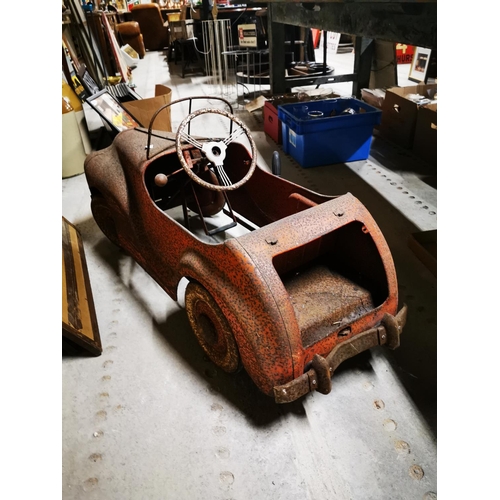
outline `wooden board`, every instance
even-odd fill
[[[422,263],[437,277],[437,230],[430,230],[411,234],[408,241],[409,246]]]
[[[110,44],[117,68],[122,78],[122,82],[127,83],[129,79],[127,66],[125,62],[124,58],[117,41],[114,32],[111,28],[109,21],[106,15],[103,15],[102,18],[104,30],[107,35],[109,43]]]
[[[97,356],[102,353],[102,348],[90,283],[81,235],[73,224],[62,216],[62,327],[63,345],[66,345],[66,340],[72,342],[85,349],[92,354]]]

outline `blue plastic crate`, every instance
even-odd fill
[[[340,98],[287,104],[278,106],[278,116],[282,123],[282,133],[283,149],[285,153],[291,155],[303,168],[368,159],[374,126],[380,124],[382,111],[355,98]],[[355,111],[355,114],[341,114],[349,108]]]

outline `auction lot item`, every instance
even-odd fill
[[[250,132],[244,123],[233,115],[231,105],[221,98],[201,96],[180,99],[161,107],[152,118],[148,129],[135,128],[118,133],[111,146],[86,157],[85,172],[92,198],[91,209],[97,224],[108,238],[127,252],[153,277],[172,299],[180,300],[181,281],[186,282],[185,305],[190,324],[203,350],[216,365],[229,373],[244,367],[259,389],[279,403],[291,402],[313,390],[326,394],[331,391],[331,376],[342,361],[374,346],[385,345],[392,349],[399,347],[399,338],[406,321],[406,305],[398,311],[398,290],[396,273],[390,250],[377,224],[362,203],[349,193],[337,196],[324,196],[281,178],[256,165],[257,151]],[[176,133],[155,131],[154,124],[157,116],[172,105],[189,100],[189,113],[179,126]],[[225,137],[199,137],[190,133],[193,123],[210,119],[223,121],[228,130]],[[218,100],[230,108],[201,108],[191,113],[191,103],[197,99]],[[216,130],[207,125],[204,131]]]

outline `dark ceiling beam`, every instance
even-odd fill
[[[273,21],[286,24],[319,29],[341,33],[429,48],[437,50],[437,3],[433,2],[331,2],[302,2],[290,1],[286,2],[276,1],[268,3],[268,9],[272,10]]]
[[[325,3],[329,2],[333,3],[437,3],[437,0],[372,0],[369,2],[366,0],[327,0],[322,2],[321,0],[269,0],[265,3]],[[246,3],[254,4],[255,3],[263,3],[259,2],[250,0]]]

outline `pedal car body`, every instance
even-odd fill
[[[406,318],[406,305],[398,312],[397,278],[390,250],[378,226],[364,205],[350,193],[337,196],[325,196],[288,181],[256,165],[250,176],[247,172],[255,152],[253,142],[250,149],[237,142],[228,142],[223,163],[227,189],[214,191],[193,179],[189,170],[207,182],[222,185],[219,173],[195,144],[205,143],[192,140],[182,143],[183,134],[154,133],[135,129],[119,133],[111,146],[87,156],[85,171],[92,198],[91,207],[96,222],[107,237],[126,251],[151,275],[172,299],[178,300],[179,284],[184,277],[189,281],[184,295],[189,322],[202,348],[216,365],[231,373],[243,366],[260,390],[280,403],[290,402],[314,390],[327,394],[331,389],[331,377],[341,361],[379,344],[396,349]],[[241,234],[231,237],[231,226],[242,228]],[[223,228],[214,227],[217,219],[223,219]]]

